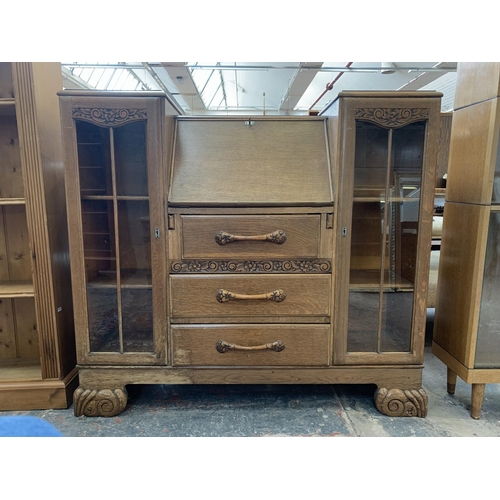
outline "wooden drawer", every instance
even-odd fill
[[[295,325],[281,324],[279,325],[242,325],[238,326],[230,325],[178,325],[172,326],[173,358],[173,366],[267,366],[271,365],[310,366],[327,366],[329,359],[329,325]],[[253,347],[271,344],[275,349],[244,350],[225,348],[227,344],[243,347]],[[216,349],[219,342],[219,350]]]
[[[231,216],[223,215],[209,215],[205,216],[181,215],[181,246],[182,258],[186,259],[209,258],[270,258],[298,257],[307,258],[318,257],[320,246],[320,214],[315,214],[303,215],[238,215]],[[219,244],[216,240],[216,234],[223,232],[228,234],[246,237],[268,235],[281,231],[285,236],[285,240],[274,238],[278,242],[262,240],[241,240],[227,242],[227,238],[218,238]]]
[[[170,293],[172,320],[179,317],[190,318],[212,318],[216,321],[220,317],[279,316],[285,317],[302,316],[328,316],[330,312],[330,301],[331,279],[330,275],[274,275],[218,275],[192,276],[170,276],[171,284]],[[238,298],[226,300],[228,295],[221,293],[218,298],[219,290],[224,290],[235,294],[249,296],[259,296],[280,290],[284,292],[284,296],[279,294],[272,298],[260,299]]]

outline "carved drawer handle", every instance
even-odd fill
[[[270,343],[262,345],[256,346],[241,346],[236,344],[232,344],[222,340],[217,341],[215,346],[217,351],[222,354],[230,350],[241,351],[269,350],[280,352],[284,350],[285,344],[280,340]]]
[[[287,237],[285,231],[277,230],[271,233],[262,235],[250,236],[235,235],[224,231],[218,231],[215,235],[215,240],[218,244],[222,246],[228,243],[238,241],[266,241],[278,244],[282,244],[286,241]]]
[[[281,302],[285,300],[286,296],[285,292],[283,290],[279,289],[269,293],[253,295],[239,294],[234,293],[223,289],[219,289],[216,294],[216,300],[221,303],[227,302],[233,300],[272,300],[276,302]]]

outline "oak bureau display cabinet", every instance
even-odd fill
[[[62,118],[65,131],[68,200],[71,225],[72,261],[76,303],[80,386],[75,395],[75,415],[115,415],[126,407],[126,384],[171,383],[223,384],[368,383],[377,385],[376,406],[387,415],[426,416],[427,400],[421,384],[426,298],[435,172],[439,131],[440,94],[424,93],[341,96],[321,117],[252,116],[248,117],[172,117],[166,99],[126,95],[61,93]],[[146,136],[130,130],[125,141],[123,127],[146,127]],[[382,111],[390,118],[380,126],[373,119]],[[371,110],[363,119],[356,117],[357,109]],[[139,319],[150,310],[148,327]],[[133,192],[122,191],[131,177]]]
[[[435,322],[433,337],[433,353],[447,365],[448,394],[455,394],[457,375],[471,386],[471,416],[477,420],[480,416],[486,383],[500,383],[500,315],[499,310],[500,268],[500,63],[458,63],[457,80],[451,136],[450,152],[442,237]]]
[[[62,87],[61,65],[57,63],[1,62],[0,67],[0,411],[68,408],[78,381],[76,366],[64,181],[59,106],[57,93]]]

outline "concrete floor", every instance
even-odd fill
[[[394,418],[383,415],[374,406],[373,397],[376,387],[369,385],[211,385],[200,386],[182,385],[158,385],[128,386],[129,398],[127,407],[120,415],[111,418],[95,417],[74,417],[73,409],[15,412],[0,412],[0,416],[21,414],[39,417],[52,424],[66,437],[209,437],[283,436],[408,437],[445,437],[476,436],[493,437],[500,436],[500,385],[487,384],[480,421],[470,418],[470,386],[458,378],[455,396],[446,393],[446,367],[431,352],[429,338],[425,351],[423,386],[429,398],[427,418]]]

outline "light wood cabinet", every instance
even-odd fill
[[[60,94],[65,141],[68,201],[70,221],[80,381],[75,397],[75,415],[115,415],[126,407],[126,384],[171,383],[263,384],[282,383],[370,383],[378,386],[375,402],[382,413],[398,416],[426,416],[428,399],[421,385],[427,285],[440,114],[440,93],[375,93],[343,94],[322,117],[173,117],[167,99],[156,96],[64,92]],[[103,153],[86,153],[87,141],[79,136],[82,120],[90,125]],[[136,139],[118,140],[119,129],[128,127],[130,122],[149,131]],[[153,304],[147,333],[139,328],[137,317],[149,310],[139,296],[145,292]],[[135,193],[119,192],[120,178],[134,178]],[[118,158],[136,158],[141,150],[147,159],[128,166]],[[120,209],[121,201],[150,208],[136,211]],[[104,123],[102,115],[124,116],[122,123]],[[137,265],[138,247],[152,258]],[[127,343],[126,332],[134,339],[150,338],[149,343]],[[131,284],[150,273],[152,278],[135,288]],[[105,349],[91,339],[95,336],[108,339]],[[134,122],[129,118],[133,109],[141,116]],[[95,300],[89,299],[91,291],[102,294]],[[125,291],[136,295],[125,303]],[[132,317],[125,319],[128,306]]]
[[[500,316],[498,306],[498,294],[500,290],[500,159],[499,151],[500,125],[500,65],[496,63],[459,63],[457,74],[457,87],[451,134],[450,158],[443,225],[433,344],[433,353],[447,365],[448,393],[454,394],[457,375],[472,386],[471,416],[476,419],[480,418],[485,383],[500,383]]]
[[[66,212],[61,133],[57,92],[62,88],[61,65],[54,63],[2,62],[0,66],[0,410],[21,410],[65,408],[71,404],[73,392],[77,385],[77,377]]]

